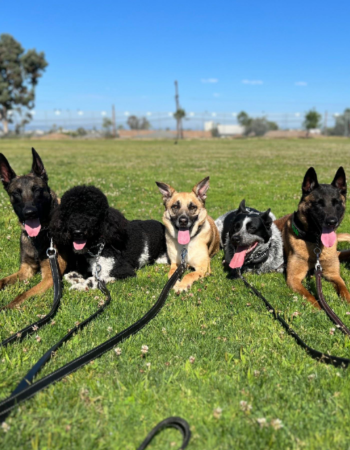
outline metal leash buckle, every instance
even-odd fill
[[[101,265],[97,263],[96,266],[95,272],[94,275],[98,282],[100,282],[103,280],[100,278],[100,274],[102,269]]]
[[[181,252],[181,264],[185,264],[185,260],[188,252],[186,248],[187,247],[183,247],[182,251]]]
[[[322,272],[322,267],[320,263],[320,260],[321,250],[317,245],[314,250],[314,252],[316,256],[315,270],[318,271]]]
[[[52,257],[56,256],[56,250],[53,246],[53,240],[51,237],[50,243],[50,247],[47,249],[46,254],[49,258]]]

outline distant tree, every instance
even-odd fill
[[[139,128],[139,129],[146,130],[150,129],[151,127],[151,125],[147,118],[143,117],[141,119],[140,117]]]
[[[110,118],[106,117],[104,117],[103,119],[102,126],[103,130],[104,128],[104,132],[106,136],[110,136],[111,134],[111,128],[113,124],[112,120]]]
[[[336,136],[349,136],[350,134],[350,108],[347,108],[342,115],[338,115],[335,119],[335,125],[333,128],[329,128],[327,131],[328,134]]]
[[[269,121],[264,117],[259,117],[257,118],[250,118],[249,123],[245,128],[244,134],[248,136],[248,135],[261,136],[265,135],[268,131],[272,130],[276,130],[278,129],[278,125],[274,122]]]
[[[131,130],[146,130],[151,128],[151,125],[147,118],[143,117],[139,118],[137,116],[133,115],[132,115],[128,117],[127,123]]]
[[[13,121],[9,111],[16,111],[22,114],[22,108],[32,109],[34,107],[35,93],[35,88],[43,72],[48,65],[43,52],[38,53],[33,49],[25,52],[21,44],[8,34],[0,34],[0,120],[2,121],[4,133],[8,134],[8,124]],[[29,120],[27,116],[24,120]]]
[[[248,126],[251,124],[252,118],[250,118],[248,114],[244,111],[241,111],[237,116],[238,123],[242,126]]]
[[[309,136],[310,130],[320,128],[321,124],[321,119],[322,117],[320,113],[319,113],[314,109],[307,111],[304,118],[303,126],[307,131],[307,136]]]
[[[248,115],[245,111],[241,111],[237,116],[237,119],[240,125],[244,127],[244,134],[247,136],[251,135],[258,136],[263,136],[267,132],[271,130],[276,130],[279,128],[276,122],[268,121],[266,117],[261,117],[253,118]]]
[[[76,132],[78,136],[83,136],[87,135],[87,131],[84,129],[86,128],[80,127],[78,128],[77,128]]]
[[[137,116],[133,115],[132,115],[128,117],[127,123],[130,128],[130,129],[135,130],[139,129],[139,120]]]
[[[180,120],[184,118],[185,118],[186,114],[185,110],[181,108],[180,108],[173,114],[175,115],[173,115],[176,120]]]

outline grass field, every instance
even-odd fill
[[[122,353],[119,357],[112,351],[21,405],[7,420],[8,430],[0,429],[0,449],[135,449],[157,422],[170,415],[182,416],[189,421],[193,434],[189,450],[244,449],[350,449],[350,369],[335,368],[318,362],[309,357],[269,314],[261,302],[245,289],[241,281],[228,280],[222,269],[220,252],[212,261],[213,275],[195,284],[190,292],[179,296],[171,293],[163,310],[145,329],[120,345]],[[31,145],[41,154],[49,175],[50,187],[60,195],[71,186],[83,183],[94,184],[107,194],[110,205],[121,209],[129,219],[161,219],[163,208],[155,180],[169,183],[179,190],[188,190],[205,176],[210,175],[211,188],[208,194],[207,209],[213,218],[235,207],[245,197],[247,205],[263,210],[270,207],[277,217],[294,211],[298,204],[303,176],[310,165],[315,166],[320,182],[330,183],[341,164],[349,174],[350,140],[250,140],[180,142],[176,147],[173,142],[79,141],[0,141],[0,151],[5,154],[18,174],[28,172],[31,162]],[[113,301],[104,313],[62,348],[39,376],[45,375],[107,339],[141,317],[156,299],[167,279],[168,266],[152,266],[140,270],[136,278],[109,284]],[[20,379],[42,354],[71,328],[76,321],[81,321],[96,309],[101,294],[97,291],[82,293],[70,292],[66,284],[62,304],[54,323],[39,330],[40,342],[33,336],[0,351],[0,399],[7,397]],[[341,334],[326,317],[289,290],[281,274],[247,276],[282,313],[306,342],[314,348],[340,356],[350,357],[350,341]],[[18,266],[20,230],[5,192],[0,188],[0,278],[16,271]],[[53,293],[51,289],[46,295],[29,300],[19,311],[1,311],[0,316],[0,340],[49,310]],[[324,291],[333,309],[350,327],[350,306],[338,299],[331,285],[324,283]],[[150,449],[176,449],[179,445],[179,433],[169,430],[157,437]],[[0,292],[0,305],[5,305],[19,293],[36,284],[40,278],[39,274],[27,284],[21,282]],[[342,265],[341,274],[350,287],[350,269]],[[340,231],[350,231],[350,215],[346,214]],[[141,345],[149,345],[146,357],[141,357]],[[314,291],[314,280],[310,280],[310,289]]]

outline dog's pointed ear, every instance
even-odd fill
[[[238,210],[238,212],[243,213],[247,213],[245,202],[245,199],[243,199],[240,204]]]
[[[267,229],[269,229],[271,226],[273,221],[271,216],[270,215],[271,210],[270,208],[264,212],[261,213],[260,216]]]
[[[0,154],[0,177],[6,191],[8,187],[11,182],[15,177],[16,179],[16,174],[11,167],[5,156],[1,153]]]
[[[47,182],[48,181],[48,177],[42,161],[39,155],[33,147],[32,150],[33,160],[31,172],[32,173],[41,178],[45,181]]]
[[[346,196],[347,190],[346,176],[343,167],[339,167],[334,178],[334,179],[331,184],[338,189],[343,196]]]
[[[206,198],[207,198],[206,194],[209,188],[209,176],[208,176],[194,186],[192,190],[199,199],[204,203]]]
[[[317,179],[317,175],[315,169],[312,167],[310,167],[305,174],[302,186],[302,190],[304,195],[306,195],[319,186],[318,180]]]
[[[174,188],[169,185],[165,183],[159,182],[156,181],[158,188],[163,197],[163,200],[164,204],[171,198],[176,191]]]

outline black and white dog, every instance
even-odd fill
[[[136,276],[135,270],[153,262],[167,263],[165,235],[165,226],[156,220],[138,220],[128,221],[121,212],[109,206],[106,196],[97,187],[81,185],[68,190],[62,197],[61,202],[53,216],[50,225],[50,230],[54,243],[59,250],[64,249],[70,260],[70,267],[76,269],[63,277],[72,284],[71,289],[84,290],[97,287],[97,281],[95,277],[97,264],[101,266],[99,277],[106,282]]]
[[[239,269],[243,272],[267,273],[273,271],[283,272],[283,247],[281,234],[274,223],[275,217],[268,208],[266,212],[260,212],[255,209],[251,208],[245,206],[245,199],[240,204],[238,209],[229,212],[219,217],[215,222],[221,237],[221,246],[225,252],[225,267],[234,271],[230,275],[236,275],[235,269]]]

